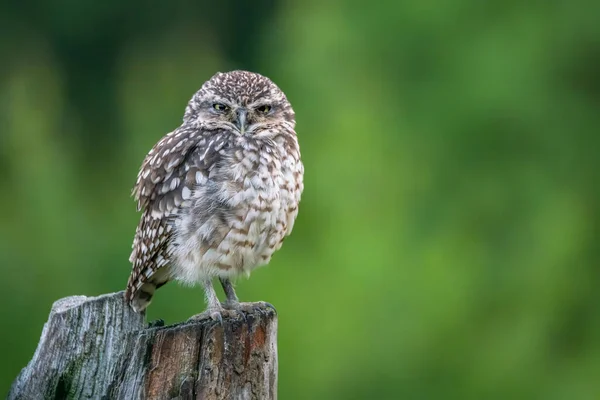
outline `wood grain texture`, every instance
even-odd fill
[[[33,358],[14,381],[8,399],[182,399],[277,399],[277,316],[275,310],[264,303],[253,303],[248,311],[232,313],[224,318],[222,324],[209,319],[205,319],[168,326],[148,327],[142,316],[132,311],[123,300],[123,291],[92,298],[77,296],[61,299],[54,304]]]

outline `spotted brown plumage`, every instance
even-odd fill
[[[283,93],[269,78],[243,70],[217,74],[204,84],[188,103],[181,126],[161,139],[149,152],[142,164],[133,193],[142,216],[136,231],[130,258],[133,268],[126,290],[126,299],[136,311],[142,311],[148,306],[156,289],[172,279],[188,284],[201,284],[205,292],[210,315],[219,318],[222,308],[212,285],[212,278],[219,277],[227,296],[226,307],[235,308],[240,306],[229,278],[243,274],[247,275],[256,267],[267,264],[292,230],[303,188],[303,169],[295,128],[294,111]]]

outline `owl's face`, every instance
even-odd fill
[[[203,123],[206,127],[216,129],[220,128],[229,130],[237,134],[257,137],[264,136],[269,136],[279,128],[286,127],[293,131],[295,123],[293,109],[282,91],[269,79],[261,75],[245,71],[234,71],[226,73],[218,73],[205,83],[202,87],[192,98],[187,106],[184,121],[197,121]]]

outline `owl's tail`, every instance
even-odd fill
[[[152,300],[154,294],[156,290],[170,281],[167,267],[161,268],[148,278],[146,280],[144,275],[138,276],[132,273],[129,280],[125,294],[125,298],[135,312],[141,313],[148,307]]]

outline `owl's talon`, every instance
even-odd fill
[[[210,313],[211,320],[218,321],[221,326],[223,323],[222,315],[220,311],[214,311]]]
[[[274,311],[276,312],[276,308],[271,303],[262,301],[258,303],[263,307],[270,308]]]

